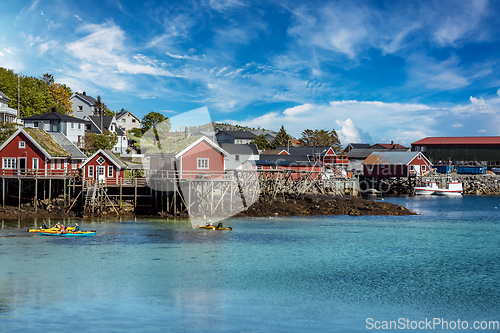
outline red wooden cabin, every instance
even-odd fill
[[[63,148],[53,137],[43,130],[20,128],[0,146],[1,170],[1,175],[6,176],[27,176],[48,177],[76,173],[81,162],[86,158],[84,154],[69,141],[63,143],[71,145]],[[72,155],[67,149],[70,149],[73,153]]]
[[[158,171],[166,177],[170,178],[174,176],[178,178],[192,178],[207,177],[222,178],[225,171],[225,159],[231,156],[225,150],[206,137],[202,136],[180,152],[176,154],[159,154],[151,155],[150,160],[150,171]]]
[[[85,162],[81,165],[82,175],[87,182],[94,183],[96,180],[108,184],[118,184],[123,183],[125,169],[127,169],[127,165],[109,150],[101,149],[95,153]]]
[[[364,176],[371,177],[407,177],[411,175],[421,175],[431,170],[431,162],[420,152],[391,152],[372,152],[362,163]]]

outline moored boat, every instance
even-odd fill
[[[72,237],[89,237],[94,236],[97,232],[94,230],[90,231],[82,231],[68,232],[62,233],[58,231],[54,232],[39,232],[38,234],[41,236],[53,236]]]
[[[436,183],[437,182],[433,182],[427,181],[429,182],[423,182],[423,184],[424,186],[414,188],[414,194],[417,195],[429,195],[434,194],[435,191],[439,189],[439,188]]]
[[[447,196],[461,196],[463,193],[463,187],[461,182],[449,182],[446,189],[438,189],[434,191],[435,196],[436,195]]]

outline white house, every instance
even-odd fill
[[[120,112],[115,116],[119,127],[124,130],[128,131],[134,128],[140,128],[141,126],[141,120],[129,111],[124,110]]]
[[[8,107],[8,103],[12,100],[2,92],[0,90],[0,121],[8,122],[13,123],[17,122],[17,110],[16,110],[12,108]]]

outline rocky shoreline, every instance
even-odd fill
[[[295,198],[281,198],[271,201],[262,197],[250,207],[244,211],[237,214],[233,217],[261,217],[284,216],[303,216],[326,215],[349,215],[353,216],[372,215],[414,215],[416,214],[403,207],[393,204],[380,201],[375,201],[349,197],[341,197],[332,195],[312,194],[308,194]],[[48,218],[66,218],[70,217],[79,218],[83,217],[81,212],[67,211],[62,206],[62,201],[60,205],[56,201],[48,205],[44,208],[38,208],[36,212],[34,207],[29,205],[24,205],[20,209],[16,206],[10,206],[0,207],[0,219]],[[118,211],[120,217],[155,217],[159,216],[167,218],[174,217],[166,213],[160,213],[153,215],[142,212]],[[112,208],[101,216],[108,217],[117,217],[116,213]]]

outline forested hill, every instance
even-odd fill
[[[18,81],[20,84],[20,114],[21,118],[37,114],[41,114],[49,111],[56,106],[59,112],[71,115],[72,113],[70,101],[72,94],[71,88],[63,84],[54,82],[53,76],[49,74],[44,74],[41,78],[32,77],[16,74],[11,70],[0,67],[0,90],[13,101],[9,102],[9,107],[16,109],[18,108]]]

